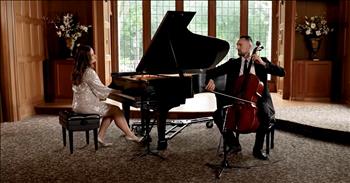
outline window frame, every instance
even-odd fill
[[[143,22],[143,52],[145,53],[151,41],[151,6],[152,0],[142,0]],[[208,36],[216,37],[216,1],[208,0]],[[248,1],[242,0],[240,2],[240,35],[248,35]],[[275,52],[277,48],[277,42],[276,44],[277,39],[272,36],[271,45],[271,61],[276,65],[277,59]],[[183,11],[184,4],[183,0],[175,0],[175,11]],[[277,22],[273,16],[272,25],[272,34],[278,32],[278,27],[276,24]],[[272,13],[275,17],[276,10],[278,3],[272,3]],[[268,82],[274,85],[275,81],[276,81],[275,76],[272,76],[270,81]],[[116,56],[116,64],[118,64],[116,68],[119,68],[119,64],[118,56]]]

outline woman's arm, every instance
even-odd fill
[[[103,84],[102,83],[97,74],[93,69],[89,68],[85,71],[83,80],[84,79],[85,81],[89,86],[94,94],[100,99],[106,99],[111,92],[113,90],[109,88]]]

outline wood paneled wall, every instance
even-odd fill
[[[339,33],[338,44],[340,45],[340,49],[338,49],[338,54],[340,58],[341,62],[342,61],[339,67],[341,68],[341,77],[339,77],[341,88],[340,86],[341,96],[341,100],[346,102],[349,106],[350,104],[350,2],[347,0],[341,0],[340,3],[340,9],[341,15],[339,18],[339,27],[341,31],[339,31],[340,35]]]
[[[284,78],[283,79],[283,90],[282,95],[283,99],[289,99],[291,95],[292,88],[293,74],[292,76],[293,64],[294,55],[295,43],[295,14],[296,2],[294,1],[285,1],[285,15],[284,40],[284,44],[278,46],[282,46],[285,48],[282,48],[284,53],[284,67],[286,74]]]
[[[345,38],[341,39],[345,46],[343,50],[345,51],[342,55],[344,59],[342,70],[342,97],[347,104],[350,105],[350,11],[349,13],[350,7],[350,2],[348,1],[342,1],[341,6],[344,7],[343,12],[344,21],[343,21],[342,25],[344,25],[344,32]]]
[[[4,29],[2,27],[2,45],[4,49],[3,62],[4,67],[2,67],[3,77],[4,82],[1,83],[4,93],[6,106],[5,121],[16,121],[31,115],[34,114],[34,105],[43,101],[44,94],[43,89],[43,76],[42,63],[45,57],[44,44],[42,14],[42,5],[41,1],[6,1],[1,4],[6,6],[6,12],[1,11],[1,16],[7,16],[5,20],[1,19],[3,26],[4,20],[9,22]]]
[[[42,15],[42,5],[41,1],[14,1],[15,17],[15,30],[16,28],[15,37],[16,41],[15,42],[17,50],[16,53],[16,63],[19,106],[19,118],[25,117],[34,114],[33,106],[43,100],[43,76],[42,63],[45,57],[44,49],[43,28],[43,22],[41,21]]]
[[[79,22],[83,25],[93,25],[92,5],[92,1],[81,1],[77,0],[67,1],[49,0],[51,1],[42,1],[43,5],[43,15],[50,17],[60,16],[66,13],[73,13],[77,17]],[[64,55],[61,53],[65,50],[64,44],[64,40],[60,40],[56,35],[55,31],[52,26],[47,26],[47,33],[46,37],[47,41],[48,57],[50,60],[57,59],[62,59]],[[93,34],[92,29],[89,29],[87,36],[86,34],[78,39],[76,43],[89,44],[87,45],[93,46]]]
[[[327,13],[328,8],[330,8],[332,4],[320,1],[309,1],[303,0],[305,1],[296,1],[296,14],[297,18],[296,23],[303,23],[304,21],[304,16],[309,16],[307,17],[318,15],[326,15],[327,21],[328,19],[330,24],[331,23],[330,18],[328,18],[332,16]],[[309,58],[309,54],[308,50],[306,46],[306,41],[304,40],[304,36],[298,32],[296,32],[295,37],[295,54],[294,52],[295,59],[305,59]],[[335,56],[331,54],[330,50],[335,43],[335,41],[331,36],[327,36],[326,38],[322,40],[321,47],[318,53],[318,55],[322,60],[329,59],[333,56],[333,61]],[[336,22],[333,22],[333,26],[334,24]]]
[[[294,100],[299,100],[322,101],[330,101],[331,93],[331,78],[332,61],[320,61],[316,62],[311,60],[294,60],[293,75],[293,89],[291,99]]]
[[[2,113],[4,121],[12,121],[17,119],[16,94],[15,95],[16,90],[14,82],[15,81],[14,74],[14,53],[14,36],[13,32],[14,28],[13,26],[14,16],[13,3],[6,1],[0,1],[1,5],[1,59],[0,63],[1,67],[0,66],[1,71],[0,73],[1,77],[1,81],[0,83],[1,87]]]
[[[299,19],[295,22],[300,22],[304,16],[310,16],[326,14],[326,17],[330,26],[336,29],[334,32],[329,34],[322,42],[318,55],[321,60],[329,60],[332,62],[331,95],[332,101],[344,103],[345,102],[350,103],[350,65],[350,58],[349,53],[350,41],[349,18],[350,2],[345,0],[336,0],[332,1],[320,0],[311,1],[305,0],[298,0],[296,3],[296,13]],[[293,60],[300,60],[307,59],[309,55],[304,38],[302,35],[296,32],[295,37],[291,39],[295,41]],[[296,65],[293,61],[291,64],[293,71],[297,65]],[[292,80],[298,78],[291,76]],[[291,92],[294,86],[291,84]],[[297,83],[294,80],[293,83]]]

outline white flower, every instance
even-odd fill
[[[311,34],[311,30],[309,29],[308,28],[305,32],[306,35],[310,35]]]
[[[296,27],[296,31],[297,31],[309,37],[321,37],[328,34],[328,33],[333,31],[333,28],[329,28],[327,24],[327,22],[324,16],[311,16],[309,19],[306,15],[303,23],[299,24],[297,22]]]
[[[90,27],[90,25],[88,26],[82,25],[81,26],[79,22],[77,22],[73,15],[74,14],[68,13],[59,18],[58,16],[53,20],[48,20],[50,24],[51,23],[54,24],[54,28],[56,29],[56,33],[58,37],[68,38],[72,38],[75,40],[76,40],[80,37],[81,37],[83,32],[88,32],[88,27]]]
[[[89,31],[88,30],[88,27],[82,25],[81,24],[79,28],[85,32]]]
[[[321,34],[322,36],[321,31],[317,30],[319,31],[316,31],[316,36],[321,36]]]
[[[314,29],[316,28],[316,24],[315,23],[311,23],[311,28]]]

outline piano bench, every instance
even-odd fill
[[[97,129],[99,128],[100,122],[100,115],[96,114],[83,114],[72,112],[65,111],[61,111],[59,114],[59,122],[62,127],[63,141],[63,145],[66,146],[66,130],[68,131],[69,137],[69,142],[70,152],[72,155],[73,151],[73,132],[76,131],[85,131],[86,133],[86,143],[89,144],[89,131],[93,129],[94,140],[95,150],[98,150]]]

